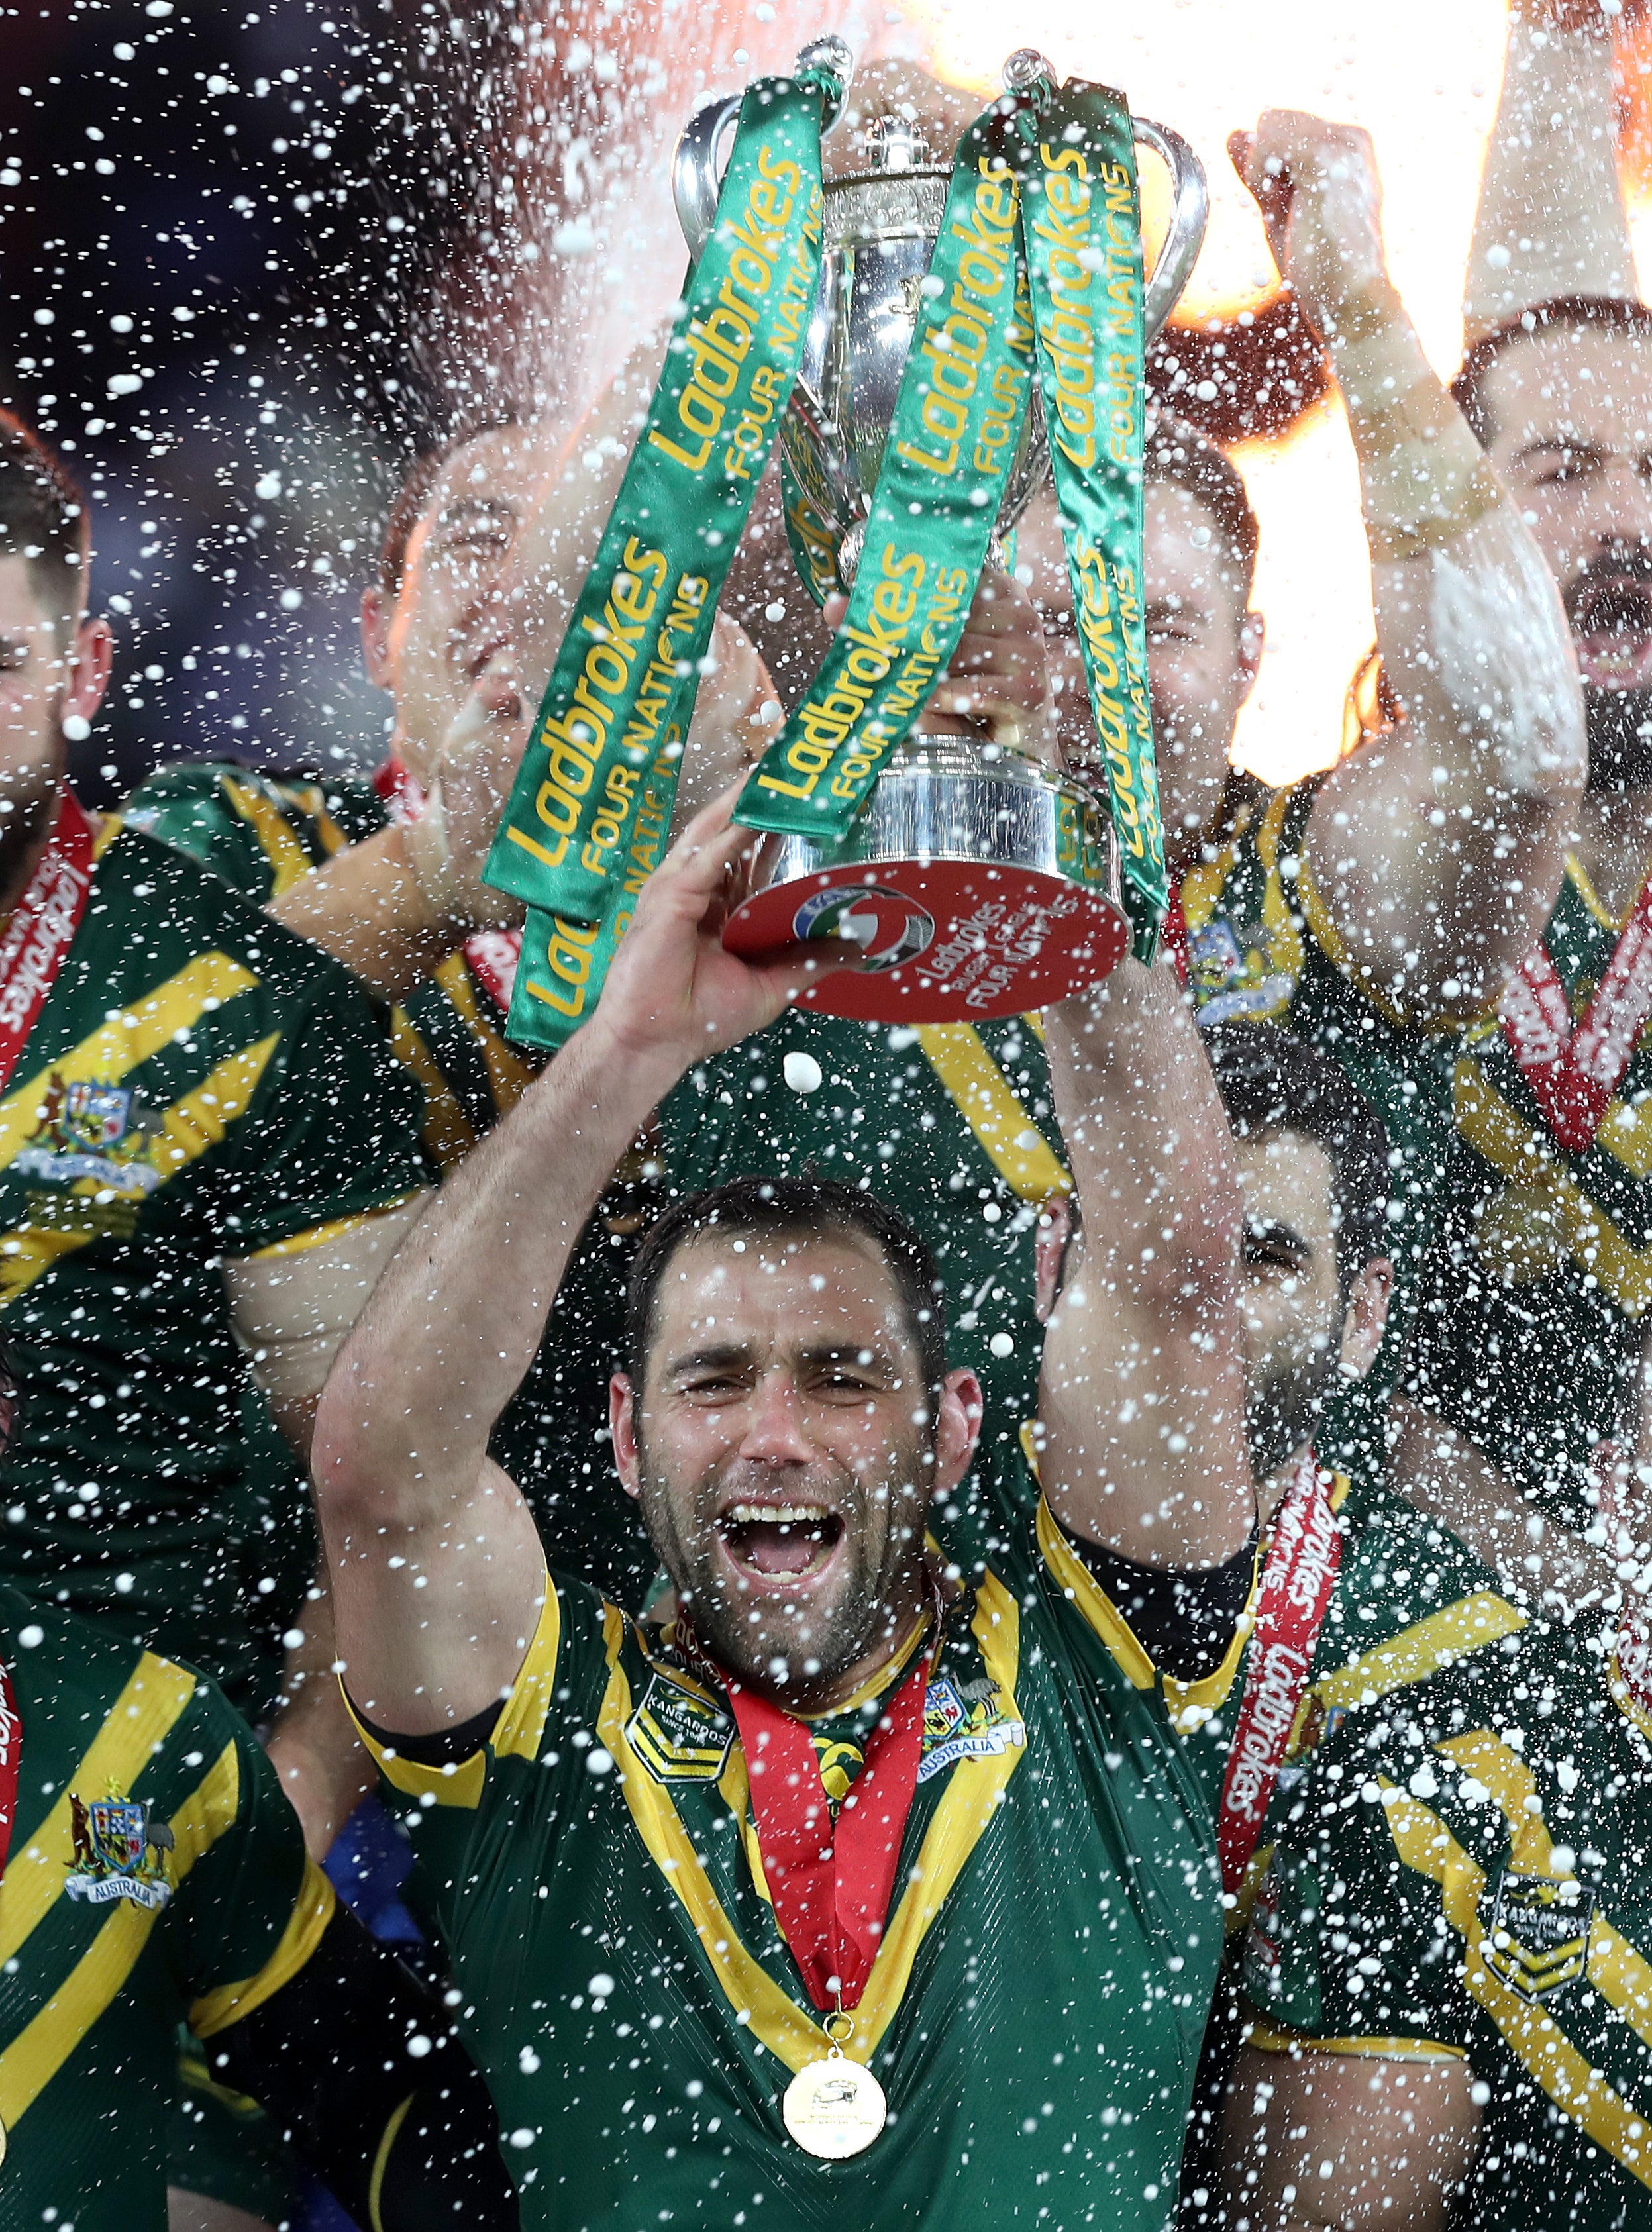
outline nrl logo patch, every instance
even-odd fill
[[[1497,1978],[1528,2002],[1537,2003],[1585,1975],[1596,1895],[1592,1890],[1573,1879],[1523,1874],[1506,1870],[1496,1885],[1487,1937],[1480,1949],[1487,1967]]]
[[[993,1756],[1025,1744],[1024,1723],[1005,1714],[999,1703],[1001,1693],[995,1684],[984,1677],[959,1684],[943,1674],[930,1680],[926,1695],[922,1755],[916,1778],[921,1783],[962,1758]]]
[[[69,1794],[75,1861],[66,1878],[65,1889],[68,1897],[98,1907],[124,1898],[140,1907],[157,1910],[169,1902],[172,1890],[166,1878],[166,1853],[175,1846],[174,1834],[167,1823],[153,1821],[151,1802],[127,1800],[113,1786],[107,1798],[85,1803],[74,1793]]]
[[[658,1782],[714,1781],[723,1772],[733,1736],[733,1722],[708,1697],[661,1671],[653,1671],[643,1697],[626,1724],[626,1738],[645,1770]]]

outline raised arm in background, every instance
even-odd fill
[[[1466,278],[1463,310],[1465,349],[1532,305],[1576,295],[1634,299],[1637,292],[1634,262],[1617,172],[1614,28],[1622,10],[1609,14],[1598,0],[1512,0],[1500,99],[1487,151]]]
[[[1167,958],[1149,970],[1128,958],[1102,988],[1048,1011],[1046,1042],[1057,1108],[1076,1189],[1078,1217],[1057,1300],[1047,1322],[1040,1385],[1041,1480],[1052,1509],[1070,1531],[1144,1565],[1200,1568],[1226,1561],[1242,1550],[1256,1523],[1240,1349],[1240,1203],[1231,1133],[1187,1002]]]
[[[1421,1022],[1473,1013],[1493,996],[1544,926],[1557,892],[1586,766],[1583,705],[1571,645],[1555,582],[1520,516],[1428,360],[1385,266],[1376,158],[1364,132],[1291,111],[1268,111],[1248,140],[1235,136],[1234,157],[1259,202],[1278,266],[1331,354],[1358,459],[1379,641],[1385,672],[1403,711],[1397,726],[1339,765],[1318,789],[1304,847],[1312,892],[1329,919],[1321,933],[1381,1003]]]

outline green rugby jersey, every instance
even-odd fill
[[[1210,1820],[1173,1723],[1220,1697],[1233,1660],[1202,1685],[1179,1685],[1160,1674],[1043,1504],[1017,1522],[1005,1555],[951,1606],[930,1684],[919,1782],[895,1880],[901,1888],[846,2049],[875,2069],[892,2110],[888,2132],[853,2161],[821,2164],[797,2149],[781,2122],[780,2099],[793,2073],[824,2055],[828,2042],[777,1928],[761,1872],[741,1743],[721,1692],[704,1687],[668,1646],[582,1588],[550,1582],[537,1630],[488,1744],[457,1768],[425,1768],[374,1745],[386,1786],[438,1891],[467,2040],[495,2094],[527,2225],[610,2232],[647,2222],[793,2227],[1165,2227],[1173,2221],[1187,2104],[1222,1934]],[[811,1729],[829,1795],[849,1788],[896,1668],[876,1691]]]
[[[178,2023],[210,2040],[262,2004],[302,1969],[335,1911],[332,1888],[305,1856],[301,1829],[247,1723],[202,1676],[0,1585],[0,1651],[12,1671],[22,1742],[16,1817],[0,1893],[0,2223],[10,2229],[60,2222],[81,2232],[166,2232],[166,2138],[176,2097]],[[134,1872],[120,1837],[140,1840],[158,1830]]]
[[[1614,1625],[1596,1610],[1569,1624],[1489,1598],[1480,1624],[1488,1638],[1445,1668],[1398,1667],[1381,1651],[1341,1678],[1339,1723],[1326,1729],[1259,1895],[1246,1950],[1246,1989],[1265,2018],[1253,2042],[1277,2050],[1306,2039],[1337,2054],[1466,2058],[1486,2090],[1482,2149],[1463,2210],[1480,2232],[1613,2232],[1652,2222],[1652,1749],[1611,1656]]]
[[[547,1336],[527,1379],[496,1428],[492,1452],[527,1495],[553,1560],[628,1604],[640,1604],[656,1567],[607,1457],[608,1379],[622,1361],[624,1288],[635,1239],[654,1212],[654,1192],[641,1153],[628,1158],[598,1204],[564,1281]],[[263,774],[233,762],[190,761],[168,763],[149,776],[127,801],[126,819],[196,859],[262,906],[346,848],[389,826],[391,809],[369,778],[332,772],[322,780]],[[506,1041],[504,1013],[461,951],[454,952],[391,1014],[394,1050],[423,1090],[426,1152],[446,1175],[516,1103],[546,1058]],[[314,1560],[307,1491],[265,1416],[250,1416],[248,1436],[262,1456],[251,1492],[257,1522],[276,1514],[276,1534],[295,1546],[284,1599],[293,1577],[307,1578]]]
[[[1375,1405],[1399,1375],[1405,1343],[1404,1382],[1420,1402],[1467,1433],[1560,1524],[1590,1524],[1589,1463],[1595,1443],[1625,1431],[1642,1314],[1652,1300],[1652,1045],[1644,1031],[1590,1149],[1579,1154],[1561,1147],[1512,1057],[1493,1004],[1469,1026],[1418,1027],[1353,986],[1348,952],[1299,856],[1313,782],[1286,792],[1183,886],[1193,984],[1205,1021],[1244,1015],[1285,1022],[1334,1054],[1376,1108],[1402,1157],[1395,1236],[1401,1284],[1386,1345],[1364,1401],[1337,1405],[1343,1443],[1377,1447]],[[1585,1013],[1620,933],[1572,861],[1543,939],[1574,1015]],[[1377,668],[1368,663],[1351,693],[1349,732],[1354,742],[1383,729]]]
[[[0,1102],[0,1309],[21,1353],[19,1426],[0,1471],[0,1574],[74,1610],[105,1612],[123,1632],[206,1666],[250,1707],[268,1693],[279,1663],[279,1634],[261,1625],[259,1585],[281,1560],[281,1544],[248,1526],[239,1492],[246,1452],[240,1409],[247,1368],[233,1337],[218,1259],[288,1252],[321,1243],[415,1191],[426,1180],[417,1141],[417,1100],[371,1007],[345,973],[171,849],[112,821],[104,824],[85,913]]]

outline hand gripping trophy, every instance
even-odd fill
[[[566,638],[488,863],[488,880],[529,905],[511,1035],[554,1047],[589,1013],[641,881],[628,840],[641,816],[667,820],[695,686],[723,582],[777,438],[793,557],[816,600],[844,591],[849,606],[824,665],[745,783],[737,818],[764,838],[724,943],[752,954],[828,934],[860,946],[862,967],[829,976],[803,996],[829,1011],[894,1023],[983,1019],[1044,1004],[1102,979],[1127,948],[1152,954],[1166,902],[1141,616],[1143,354],[1185,286],[1204,234],[1204,173],[1176,134],[1133,117],[1116,92],[1076,80],[1059,87],[1043,57],[1024,50],[1005,65],[1005,89],[942,164],[900,115],[874,124],[860,169],[822,186],[821,139],[837,116],[852,58],[829,37],[805,48],[795,72],[699,112],[679,141],[673,186],[693,263],[660,383]],[[914,735],[914,726],[958,643],[983,566],[1009,557],[1016,520],[1047,475],[1058,501],[1102,773],[1059,772],[1012,740]],[[1155,269],[1143,284],[1135,142],[1158,151],[1172,172],[1173,217]]]

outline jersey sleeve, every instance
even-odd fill
[[[373,1704],[344,1693],[344,1702],[377,1768],[387,1805],[407,1829],[424,1880],[437,1898],[451,1934],[459,1926],[460,1891],[471,1889],[486,1865],[480,1850],[483,1833],[491,1826],[508,1839],[511,1818],[524,1804],[531,1809],[555,1784],[555,1769],[569,1767],[590,1752],[595,1701],[589,1679],[603,1658],[600,1645],[593,1659],[589,1639],[618,1615],[586,1586],[556,1580],[546,1571],[532,1634],[524,1638],[524,1657],[487,1733],[465,1755],[430,1764],[402,1754],[393,1736],[371,1720]]]
[[[276,946],[299,950],[302,969],[282,973],[274,1019],[279,1027],[247,1116],[237,1126],[221,1194],[225,1254],[237,1258],[289,1251],[327,1242],[374,1213],[411,1197],[429,1182],[420,1141],[422,1097],[416,1078],[396,1059],[381,1014],[352,978],[275,924],[263,932],[269,963]]]
[[[133,793],[125,811],[126,821],[189,855],[259,905],[289,889],[342,846],[346,838],[317,798],[305,799],[315,785],[286,784],[234,762],[191,761],[162,766]]]
[[[1286,2051],[1306,2043],[1320,2051],[1423,2060],[1466,2057],[1475,2033],[1473,2003],[1460,1984],[1460,1949],[1444,1930],[1441,1882],[1431,1869],[1410,1864],[1446,1850],[1429,1810],[1397,1787],[1374,1779],[1343,1787],[1321,1781],[1317,1794],[1292,1807],[1292,1824],[1278,1835],[1256,1893],[1242,1952],[1244,1991],[1259,2017],[1250,2042],[1264,2051]],[[1304,1833],[1304,1823],[1316,1817],[1335,1828],[1323,1841]]]
[[[235,2023],[278,1991],[302,1969],[325,1931],[335,1907],[332,1887],[306,1854],[301,1826],[252,1731],[213,1688],[208,1690],[206,1766],[195,1794],[171,1825],[176,1840],[169,1868],[176,1886],[166,1916],[169,1953],[187,2002],[191,2028],[204,2040]]]

